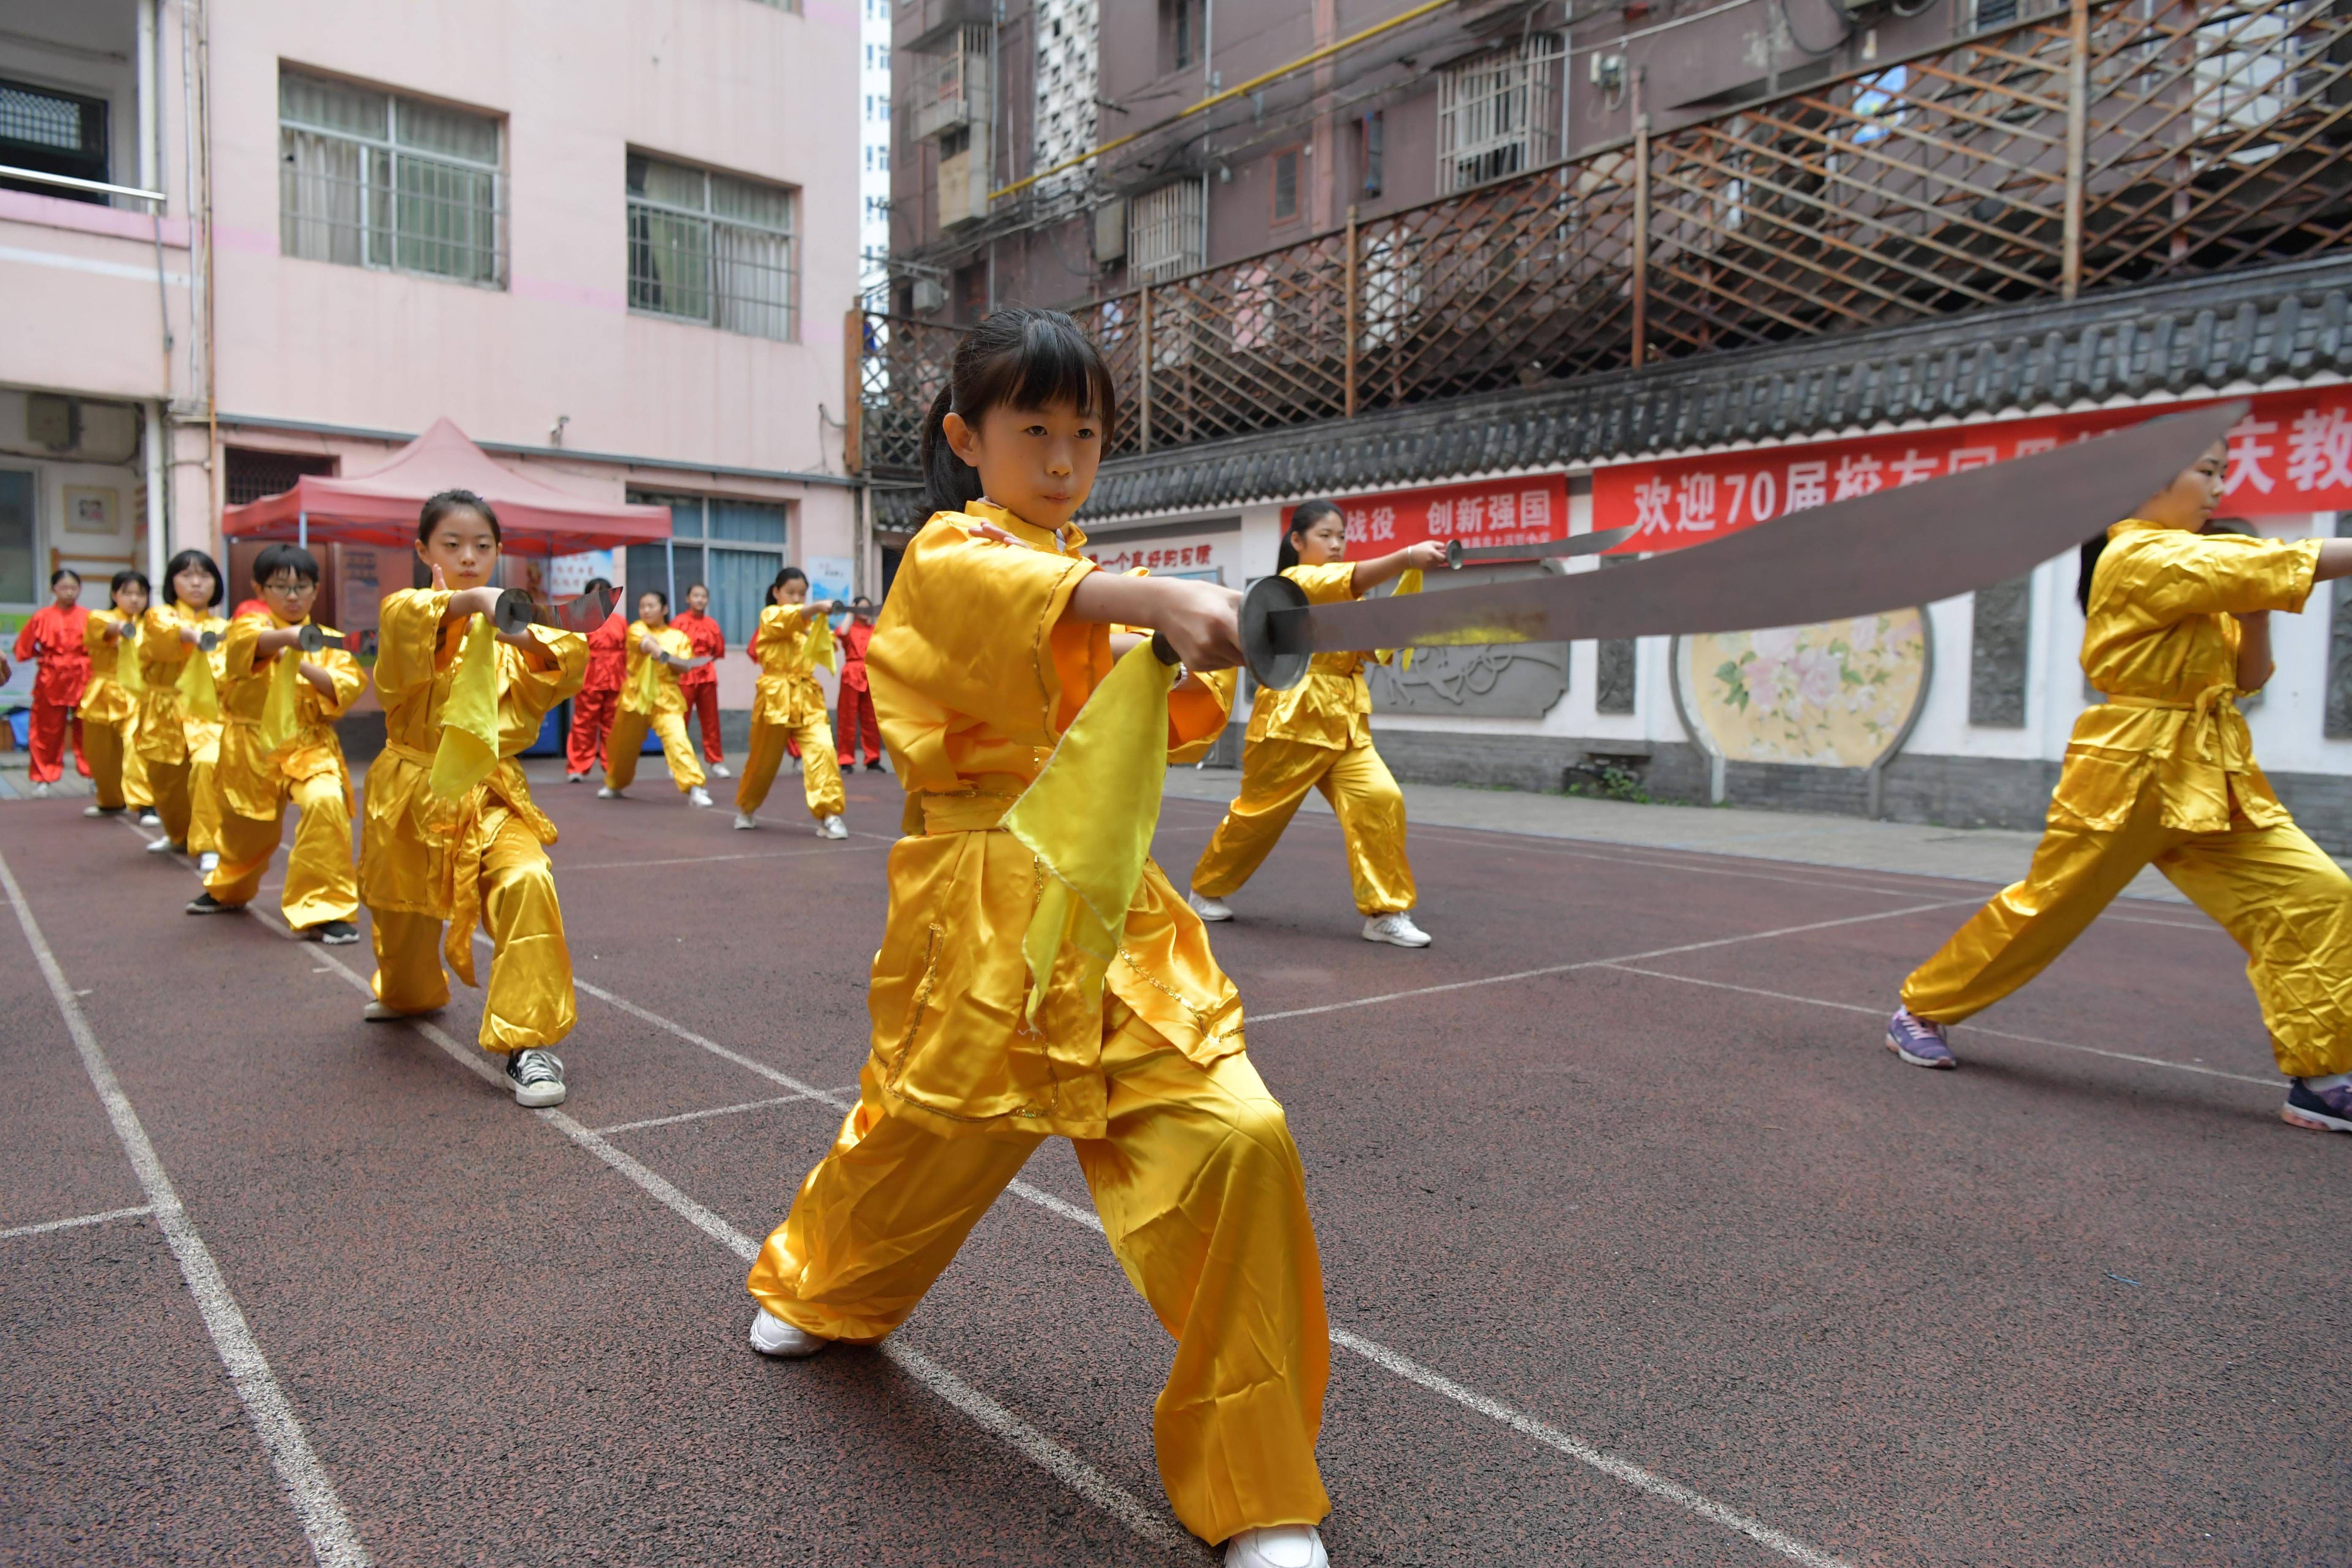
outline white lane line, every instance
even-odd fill
[[[1895,919],[1923,912],[1979,903],[1981,900],[1974,898],[1949,900],[1780,928],[1612,957],[1575,962],[1393,992],[1319,1005],[1251,1016],[1245,1021],[1252,1026],[1280,1020],[1350,1010],[1391,1002],[1622,964],[1640,961],[1851,925]]]
[[[1439,1374],[1381,1345],[1343,1330],[1331,1331],[1332,1343],[1370,1360],[1396,1375],[1496,1421],[1645,1493],[1681,1507],[1811,1568],[1851,1568],[1844,1561],[1633,1463],[1594,1447],[1577,1437]]]
[[[370,1561],[342,1505],[208,1248],[184,1208],[156,1152],[111,1068],[5,858],[0,856],[0,880],[85,1067],[187,1285],[232,1384],[276,1471],[320,1568],[363,1568]]]
[[[762,1110],[794,1103],[810,1097],[800,1093],[782,1096],[600,1127],[590,1131],[600,1136],[604,1136]]]
[[[1570,1436],[1451,1382],[1362,1336],[1334,1329],[1331,1342],[1373,1361],[1399,1375],[1479,1411],[1664,1500],[1668,1500],[1755,1540],[1812,1568],[1851,1568],[1843,1561],[1628,1461],[1595,1449]],[[1016,1178],[1005,1189],[1013,1195],[1102,1235],[1106,1232],[1100,1218],[1089,1209]],[[635,1017],[733,1061],[747,1060],[677,1023],[604,991],[592,989],[592,994]],[[812,1090],[803,1097],[847,1110],[850,1090]],[[1160,1525],[1158,1516],[1146,1511],[1139,1515],[1145,1523]],[[1189,1539],[1170,1534],[1173,1544],[1189,1544]],[[764,1075],[781,1079],[784,1076],[760,1067]],[[1129,1528],[1144,1533],[1139,1525],[1129,1521]]]
[[[0,1230],[0,1240],[97,1226],[121,1219],[148,1215],[154,1212],[152,1205],[140,1205]]]
[[[1186,1551],[1196,1543],[1130,1494],[932,1358],[893,1339],[877,1347],[881,1354],[973,1422],[999,1437],[1149,1543]],[[540,1119],[747,1264],[756,1258],[761,1245],[649,1168],[559,1110],[536,1111]],[[488,1052],[465,1045],[428,1018],[410,1017],[401,1020],[464,1067],[503,1089],[503,1071],[488,1062]],[[833,1100],[833,1092],[794,1083],[780,1073],[690,1034],[692,1041],[732,1062],[797,1088],[791,1099]],[[642,1009],[575,980],[574,984],[629,1013],[686,1034]],[[373,994],[367,980],[331,953],[321,953],[359,992]]]
[[[2282,1079],[2263,1079],[2207,1067],[2022,1034],[1970,1023],[1951,1026],[1960,1030],[2021,1042],[2279,1089],[2284,1086]],[[1891,1011],[1885,1007],[1844,1003],[1637,967],[1630,963],[1612,963],[1603,966],[1648,977],[1807,1005],[1884,1017]]]

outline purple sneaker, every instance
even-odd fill
[[[1885,1041],[1887,1047],[1911,1066],[1932,1068],[1956,1068],[1958,1063],[1948,1045],[1945,1026],[1916,1017],[1906,1008],[1898,1008],[1888,1021]]]
[[[2305,1079],[2292,1080],[2281,1118],[2290,1125],[2314,1131],[2352,1132],[2352,1084],[2340,1083],[2326,1090],[2312,1089]]]

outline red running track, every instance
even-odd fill
[[[1250,1005],[1253,1059],[1286,1103],[1307,1163],[1339,1345],[1322,1444],[1334,1563],[2333,1563],[2349,1560],[2346,1142],[2286,1129],[2259,1020],[2228,939],[2178,905],[2122,904],[2039,983],[1957,1037],[1962,1072],[1915,1072],[1879,1047],[1881,1017],[1900,978],[1988,889],[1944,880],[1435,828],[1413,833],[1428,952],[1360,942],[1333,827],[1303,816],[1214,940]],[[896,785],[853,777],[848,844],[822,844],[792,812],[747,835],[650,785],[621,804],[541,784],[583,995],[562,1114],[525,1113],[418,1028],[358,1020],[365,949],[297,945],[262,918],[184,918],[190,871],[60,800],[0,810],[0,857],[179,1200],[222,1290],[200,1301],[142,1186],[17,921],[1,921],[0,1258],[9,1345],[0,1555],[9,1560],[415,1563],[1206,1563],[1166,1513],[1150,1449],[1150,1407],[1171,1347],[1103,1247],[1066,1148],[1049,1144],[887,1353],[844,1351],[782,1365],[748,1351],[741,1261],[826,1142],[864,1049],[863,973],[879,931]],[[1171,799],[1159,853],[1181,881],[1217,813]],[[267,1372],[233,1387],[215,1342],[226,1300]],[[460,991],[440,1038],[471,1042],[478,994]]]

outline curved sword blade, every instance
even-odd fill
[[[1274,612],[1275,618],[1304,617],[1307,641],[1316,652],[1722,632],[1811,624],[1927,603],[2010,580],[2072,547],[2163,489],[2242,416],[2249,405],[2234,402],[2158,418],[2099,437],[1954,476],[1832,504],[1614,571],[1557,576]]]

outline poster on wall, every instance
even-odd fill
[[[1911,430],[1856,438],[1723,452],[1667,461],[1623,463],[1596,469],[1593,481],[1593,529],[1636,525],[1639,531],[1612,553],[1635,553],[1678,549],[1814,507],[1921,482],[2040,452],[2214,400],[2205,400]],[[2263,395],[2230,434],[2223,514],[2253,517],[2352,509],[2352,390],[2336,386]]]
[[[1106,570],[1123,574],[1141,568],[1154,574],[1202,579],[1233,586],[1240,586],[1238,552],[1240,535],[1236,530],[1217,533],[1127,541],[1113,535],[1088,541],[1082,553]]]
[[[1565,476],[1553,473],[1334,499],[1345,517],[1348,542],[1352,555],[1383,554],[1424,541],[1445,542],[1458,539],[1470,547],[1538,542],[1564,537],[1569,527]],[[1283,509],[1283,527],[1287,533],[1296,506]]]
[[[810,579],[810,599],[816,600],[836,598],[845,602],[854,598],[854,563],[849,558],[811,556],[803,564]]]
[[[566,599],[579,595],[590,581],[600,578],[609,582],[616,582],[614,552],[610,549],[553,557],[548,563],[547,588],[556,599]]]

